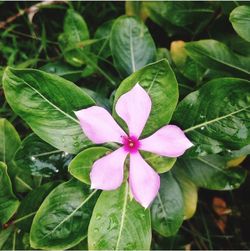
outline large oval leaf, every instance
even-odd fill
[[[15,155],[15,161],[17,165],[20,169],[25,170],[35,176],[40,176],[49,177],[56,174],[63,169],[66,169],[65,165],[71,160],[72,156],[60,150],[58,150],[42,140],[37,136],[35,134],[31,134],[23,140],[21,146],[18,150]]]
[[[10,179],[7,172],[7,166],[2,162],[0,162],[0,224],[2,225],[8,221],[13,215],[16,211],[19,205],[19,201],[16,198],[12,190],[12,187]]]
[[[117,19],[114,23],[112,28],[110,40],[110,44],[112,55],[115,65],[117,69],[123,76],[127,76],[146,65],[154,61],[156,54],[156,48],[153,40],[147,28],[142,21],[134,17],[128,16],[122,16]]]
[[[0,119],[0,161],[3,161],[4,163],[8,162],[12,160],[17,150],[21,143],[20,137],[19,136],[15,129],[9,121],[5,119]]]
[[[184,210],[183,200],[181,188],[171,172],[167,172],[161,176],[161,186],[158,194],[151,207],[152,222],[152,226],[154,230],[155,230],[162,235],[167,237],[176,234],[182,223],[183,222]]]
[[[198,63],[202,65],[203,67],[211,69],[218,70],[226,71],[232,73],[236,76],[249,78],[250,72],[250,58],[244,57],[233,52],[224,44],[215,40],[209,39],[203,40],[193,42],[189,42],[185,44],[185,48],[189,56]]]
[[[85,41],[83,40],[88,40],[89,38],[89,33],[87,25],[83,17],[72,9],[69,9],[65,17],[64,22],[64,33],[59,36],[59,41],[61,49],[67,62],[74,66],[80,66],[85,62],[82,62],[82,58],[79,59],[79,51],[85,50],[87,49],[88,51],[88,47],[83,49],[83,46],[80,44]]]
[[[152,134],[158,129],[167,124],[170,120],[175,109],[178,99],[178,85],[174,74],[171,68],[166,60],[162,60],[155,63],[149,65],[138,71],[134,73],[123,81],[117,90],[115,96],[114,106],[113,113],[115,118],[126,128],[125,124],[118,116],[115,111],[115,105],[120,96],[132,89],[137,82],[146,90],[150,97],[152,102],[152,107],[151,111],[150,116],[144,129],[141,136],[146,136]],[[144,109],[143,107],[140,109]]]
[[[30,242],[32,247],[38,249],[67,249],[74,246],[84,239],[86,235],[96,196],[96,190],[90,193],[89,188],[81,182],[75,180],[71,180],[56,187],[44,201],[36,214],[32,224],[31,231]]]
[[[135,200],[130,200],[128,186],[127,182],[118,189],[113,191],[104,191],[99,198],[94,209],[90,223],[88,233],[88,245],[90,250],[149,250],[151,241],[151,227],[149,209],[146,210],[138,204]]]
[[[49,182],[45,184],[32,191],[22,200],[15,217],[15,223],[21,231],[29,232],[31,227],[32,221],[36,212],[42,203],[45,198],[59,183],[60,182]]]
[[[180,102],[174,115],[174,121],[184,129],[189,139],[194,143],[194,147],[189,151],[194,155],[201,155],[220,152],[225,149],[236,150],[240,149],[250,143],[250,82],[248,81],[234,78],[222,78],[210,81],[199,90],[190,94]]]
[[[84,147],[90,144],[90,142],[84,135],[77,120],[74,115],[74,111],[81,109],[94,104],[94,101],[78,87],[72,83],[58,76],[36,70],[29,69],[27,70],[18,70],[10,68],[7,68],[4,74],[3,80],[4,86],[4,90],[7,100],[14,112],[27,122],[34,132],[41,138],[58,149],[71,153],[76,153]]]
[[[230,22],[231,22],[233,27],[235,30],[239,35],[240,36],[247,41],[250,42],[250,6],[239,6],[233,10],[230,15]]]
[[[159,25],[166,31],[169,36],[172,36],[177,33],[189,32],[194,34],[198,33],[200,29],[205,26],[213,15],[214,11],[213,9],[213,5],[209,3],[204,2],[180,1],[144,1],[143,6],[147,9],[147,13],[152,20]],[[179,29],[184,28],[186,29]]]
[[[241,168],[228,168],[226,159],[219,155],[207,155],[207,156],[195,158],[186,158],[178,159],[177,164],[174,168],[174,171],[177,167],[181,173],[182,172],[184,176],[188,177],[192,181],[199,187],[216,190],[231,190],[239,187],[244,181],[246,177],[246,171]]]

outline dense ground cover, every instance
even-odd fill
[[[113,249],[117,250],[166,249],[250,249],[250,243],[248,229],[250,221],[249,179],[250,127],[250,7],[249,2],[221,2],[217,1],[191,2],[71,2],[67,1],[29,2],[2,2],[0,4],[0,220],[0,249]],[[184,154],[159,156],[139,149],[144,159],[160,176],[161,184],[159,192],[148,208],[139,200],[127,180],[128,172],[131,168],[127,157],[123,184],[113,191],[91,190],[90,170],[96,161],[119,147],[117,143],[94,142],[81,127],[74,112],[95,105],[106,108],[127,134],[129,128],[117,114],[116,105],[120,97],[129,93],[138,83],[152,102],[151,112],[141,135],[140,140],[151,135],[167,124],[174,124],[181,128],[193,145]],[[151,183],[149,175],[147,183],[143,180],[144,190],[147,194]],[[173,141],[169,148],[179,150],[178,142]],[[96,115],[96,125],[105,125],[105,118],[101,122]],[[146,110],[144,105],[139,111],[138,116]],[[139,178],[145,175],[143,169]],[[125,110],[131,107],[128,103]],[[112,179],[112,172],[108,178]]]

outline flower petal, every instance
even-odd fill
[[[122,143],[122,137],[127,135],[126,134],[116,122],[110,114],[104,108],[96,106],[94,106],[75,112],[75,113],[80,122],[81,127],[87,137],[93,142],[97,144],[100,144],[110,142],[115,142]]]
[[[172,157],[177,157],[181,155],[189,148],[193,146],[193,145],[185,135],[183,131],[178,127],[174,125],[168,125],[163,127],[157,131],[152,135],[140,141],[141,145],[139,149],[155,153],[163,156]]]
[[[123,178],[124,163],[126,158],[127,154],[122,147],[113,152],[101,158],[94,162],[92,169],[90,173],[91,184],[91,188],[106,190],[112,190],[116,189],[122,184]]]
[[[136,201],[140,203],[143,207],[147,208],[149,205],[153,200],[157,194],[160,186],[160,178],[158,174],[146,163],[139,153],[135,153],[137,154],[131,154],[130,157],[130,162],[129,181],[130,187],[133,195]]]
[[[130,135],[136,136],[138,139],[145,125],[150,113],[151,109],[151,100],[149,96],[145,90],[138,84],[136,84],[130,91],[122,95],[118,100],[115,108],[118,115],[127,123],[129,130]]]

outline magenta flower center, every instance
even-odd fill
[[[138,137],[132,136],[124,136],[123,139],[123,144],[124,150],[130,153],[136,153],[138,150],[140,146],[140,141],[136,138]]]

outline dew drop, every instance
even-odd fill
[[[201,130],[204,130],[206,128],[203,126],[202,125]]]
[[[35,161],[36,159],[33,155],[31,158],[32,161]]]

